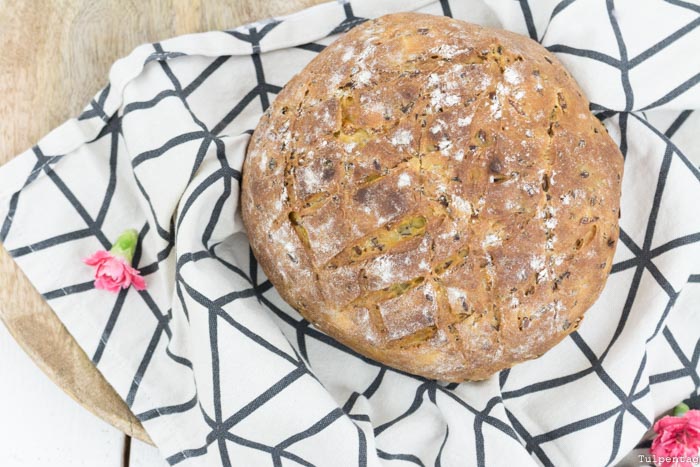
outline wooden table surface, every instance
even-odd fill
[[[44,135],[70,117],[78,115],[87,102],[105,85],[110,65],[117,59],[128,54],[137,45],[187,33],[229,28],[258,19],[286,14],[325,1],[316,0],[35,0],[31,2],[0,0],[0,105],[0,165],[30,147]],[[4,250],[0,247],[0,316],[12,336],[46,375],[81,405],[126,433],[147,441],[148,437],[126,406],[97,371],[55,315]],[[0,355],[0,364],[6,365],[12,356],[3,351]],[[23,407],[26,411],[40,410],[34,407]],[[32,404],[41,408],[43,400]]]

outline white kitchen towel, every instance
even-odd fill
[[[634,447],[658,415],[699,390],[700,341],[700,111],[700,5],[687,0],[650,1],[358,0],[320,5],[294,15],[231,30],[185,36],[142,46],[113,66],[108,83],[78,118],[68,121],[0,170],[0,239],[96,365],[133,410],[170,464],[186,466],[328,466],[613,465]],[[625,156],[620,240],[611,277],[599,301],[589,310],[580,329],[542,357],[477,383],[445,384],[398,372],[358,355],[318,331],[281,300],[252,257],[238,211],[240,172],[251,130],[284,84],[339,34],[369,18],[401,10],[414,10],[509,29],[529,36],[556,52],[586,93]],[[117,294],[93,289],[92,272],[80,259],[109,246],[126,227],[139,230],[141,243],[134,260],[149,285],[147,291],[125,290]]]

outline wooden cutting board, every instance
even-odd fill
[[[0,107],[0,165],[30,147],[44,135],[70,117],[78,115],[86,103],[105,85],[110,65],[140,44],[188,33],[230,28],[259,19],[286,14],[320,3],[325,0],[37,0],[30,2],[0,1]],[[0,317],[19,344],[51,379],[81,405],[129,435],[150,442],[148,436],[126,405],[96,369],[50,308],[11,259],[4,248],[0,248]]]

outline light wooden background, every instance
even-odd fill
[[[140,44],[187,33],[227,28],[275,15],[280,16],[318,3],[322,0],[0,0],[0,164],[30,147],[44,135],[70,117],[75,116],[104,84],[111,64]],[[136,436],[144,437],[121,400],[117,398],[45,303],[10,259],[4,249],[0,249],[0,316],[8,328],[0,330],[0,463],[4,467],[32,465],[113,466],[130,464],[136,466],[161,465],[154,448],[137,441],[129,443],[122,433],[98,419],[73,402],[33,366],[29,357],[59,386],[90,411],[126,431],[134,430]],[[11,333],[27,355],[16,346]],[[132,454],[123,457],[128,446]]]

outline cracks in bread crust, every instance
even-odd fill
[[[244,168],[244,222],[253,235],[264,225],[283,236],[293,234],[306,261],[301,265],[283,262],[277,255],[291,247],[288,238],[270,238],[270,249],[251,241],[260,264],[284,297],[312,323],[362,354],[409,372],[445,380],[482,379],[499,370],[541,354],[577,327],[584,310],[597,298],[609,268],[616,240],[622,158],[595,118],[573,80],[552,55],[532,41],[512,33],[490,30],[445,18],[409,13],[386,16],[356,27],[321,53],[286,86],[272,105],[266,126],[276,129],[268,139],[255,133]],[[266,177],[279,177],[284,186],[285,203],[275,204],[271,191],[252,189]],[[259,158],[284,156],[283,175],[266,168]],[[307,269],[314,279],[307,284],[291,281],[293,267]],[[313,297],[299,304],[298,295]]]

